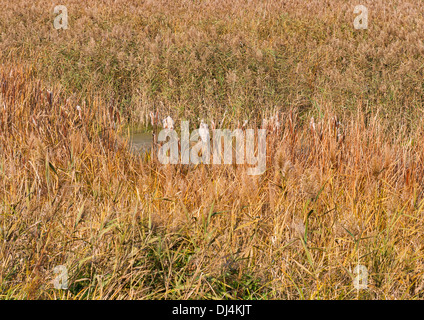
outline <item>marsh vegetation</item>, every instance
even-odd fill
[[[353,8],[350,1],[158,1],[119,0],[115,1],[62,1],[69,9],[69,30],[56,30],[52,27],[53,9],[49,1],[0,1],[0,299],[422,299],[424,286],[424,198],[423,45],[424,23],[420,1],[410,3],[404,0],[363,1],[370,13],[369,30],[353,30]],[[246,175],[246,165],[161,165],[151,152],[134,153],[123,138],[131,127],[144,135],[133,135],[133,141],[146,139],[145,132],[152,132],[151,111],[161,120],[169,116],[177,120],[190,120],[194,129],[201,118],[222,128],[235,128],[247,121],[249,128],[261,128],[264,119],[280,119],[267,122],[267,171],[259,177]],[[69,275],[69,290],[57,290],[52,286],[54,267],[65,264]],[[352,284],[353,270],[360,263],[369,271],[368,290],[356,290]]]

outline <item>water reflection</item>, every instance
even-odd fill
[[[132,151],[137,153],[141,151],[147,151],[151,148],[153,139],[153,137],[151,133],[135,133],[131,132],[129,136],[129,140],[129,145]],[[127,135],[122,138],[126,139],[128,136],[128,135]]]

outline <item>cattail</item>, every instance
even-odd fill
[[[121,124],[120,112],[119,114],[118,110],[115,114],[116,116],[116,122],[119,124]]]
[[[151,123],[152,127],[155,127],[158,123],[158,110],[155,115],[153,112],[150,112]]]
[[[47,93],[48,102],[50,106],[51,108],[52,106],[53,98],[53,94],[52,92],[48,90]]]
[[[121,123],[120,118],[119,112],[112,106],[110,106],[109,109],[109,113],[110,121],[112,125],[113,129],[116,129],[116,125]]]
[[[151,124],[153,127],[154,123],[154,116],[153,112],[150,112],[149,116],[150,115]]]

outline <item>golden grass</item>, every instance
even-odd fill
[[[373,106],[381,106],[381,113],[403,112],[407,118],[415,118],[416,114],[409,112],[421,106],[423,93],[424,46],[420,36],[424,31],[421,1],[410,3],[404,0],[376,1],[361,1],[369,10],[369,29],[358,31],[353,28],[354,5],[348,0],[309,1],[306,5],[303,0],[273,1],[203,1],[73,0],[60,2],[68,8],[70,29],[57,31],[53,27],[53,5],[49,1],[35,0],[29,4],[26,0],[0,1],[0,29],[2,36],[0,43],[0,59],[13,62],[22,61],[34,66],[34,71],[50,85],[60,83],[68,95],[77,94],[89,99],[93,93],[101,93],[106,103],[117,106],[123,117],[136,125],[146,125],[151,109],[159,111],[161,119],[169,115],[176,119],[220,119],[226,110],[229,119],[256,119],[263,116],[260,111],[277,107],[284,109],[298,107],[303,112],[318,112],[321,104],[336,104],[338,113],[352,112],[360,101]]]
[[[0,298],[5,299],[349,299],[423,299],[424,282],[423,249],[423,213],[424,133],[422,115],[422,45],[423,21],[417,4],[404,1],[364,1],[370,12],[370,30],[363,32],[353,30],[353,9],[348,1],[286,1],[284,6],[280,1],[149,1],[64,1],[70,13],[70,28],[65,32],[52,29],[53,9],[48,2],[35,0],[29,6],[26,1],[0,1],[0,156]],[[225,127],[235,126],[246,118],[252,128],[277,113],[282,120],[281,131],[270,131],[267,138],[267,171],[261,176],[247,176],[245,166],[162,166],[151,154],[134,155],[118,137],[127,125],[147,126],[150,111],[158,111],[161,118],[169,114],[178,120],[203,118],[219,122],[227,111]],[[357,291],[352,284],[352,270],[360,263],[369,270],[369,289]],[[69,269],[69,290],[53,289],[53,268],[63,264]],[[309,123],[314,115],[315,129]]]

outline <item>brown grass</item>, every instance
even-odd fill
[[[117,106],[122,116],[134,125],[145,126],[151,110],[158,110],[162,119],[169,114],[175,119],[220,119],[226,110],[230,120],[262,118],[261,110],[299,108],[302,113],[320,113],[321,105],[334,104],[339,114],[355,111],[358,103],[381,107],[381,113],[389,115],[396,112],[408,119],[416,119],[416,110],[422,103],[423,85],[424,46],[420,35],[424,33],[424,26],[420,0],[410,3],[404,0],[376,1],[361,1],[369,9],[369,30],[353,29],[353,4],[348,0],[317,1],[250,1],[155,1],[111,0],[63,1],[69,12],[69,30],[57,30],[53,29],[53,6],[49,1],[35,0],[29,5],[26,0],[0,1],[0,29],[2,36],[0,43],[0,59],[13,62],[20,61],[34,66],[34,72],[49,85],[60,83],[68,95],[78,94],[86,99],[100,92],[107,104]]]
[[[65,32],[52,29],[53,8],[46,2],[0,1],[0,164],[0,298],[5,299],[350,299],[422,299],[424,286],[423,243],[424,133],[422,115],[422,44],[419,36],[424,30],[418,3],[410,4],[403,0],[362,2],[370,11],[370,30],[358,32],[353,29],[353,9],[348,1],[321,2],[282,1],[163,1],[145,2],[123,1],[65,1],[70,15],[70,28]],[[269,132],[267,140],[267,171],[261,176],[247,176],[245,166],[162,166],[151,154],[133,155],[118,135],[129,125],[147,126],[150,111],[159,111],[161,117],[170,114],[177,120],[203,118],[219,122],[227,111],[225,128],[250,118],[249,127],[258,127],[264,117],[279,115],[282,130]],[[369,289],[357,291],[352,284],[352,270],[360,263],[369,270]],[[69,290],[53,289],[53,268],[65,264],[69,271]],[[315,129],[309,124],[314,115]]]

